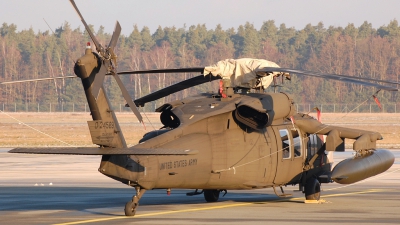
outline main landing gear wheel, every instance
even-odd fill
[[[214,202],[218,201],[220,193],[220,190],[212,189],[210,190],[204,190],[204,197],[207,202]]]
[[[133,201],[130,201],[126,203],[125,208],[125,215],[128,216],[134,216],[136,212],[136,209],[138,205],[138,203],[134,203]]]
[[[320,198],[320,185],[319,181],[315,178],[309,178],[306,183],[305,188],[305,194],[306,200],[319,200]]]

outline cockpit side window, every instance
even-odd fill
[[[286,129],[280,129],[279,131],[282,143],[282,155],[283,159],[287,159],[291,158],[291,150],[290,152],[291,141],[288,130]]]

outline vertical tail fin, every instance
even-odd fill
[[[93,121],[88,121],[89,128],[93,143],[101,146],[110,147],[126,148],[126,143],[115,115],[108,98],[105,93],[103,85],[102,83],[97,96],[94,96],[92,90],[93,86],[92,84],[97,74],[102,73],[106,73],[106,67],[109,66],[107,61],[101,59],[101,57],[91,51],[91,48],[87,48],[84,55],[76,62],[74,69],[75,74],[82,79],[82,83],[91,113]]]
[[[122,148],[126,148],[127,146],[123,135],[117,119],[114,112],[111,107],[107,97],[104,92],[102,87],[99,92],[98,98],[96,99],[96,103],[98,107],[101,119],[94,120],[92,121],[88,121],[89,130],[91,135],[92,141],[95,144],[102,146]]]

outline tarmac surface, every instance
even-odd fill
[[[134,189],[121,184],[106,177],[97,172],[100,156],[70,156],[13,154],[7,153],[8,149],[0,149],[0,224],[245,224],[311,224],[400,224],[400,150],[392,150],[396,157],[395,163],[389,170],[384,173],[352,185],[322,184],[322,196],[323,202],[319,204],[304,204],[304,195],[296,190],[297,186],[284,188],[285,193],[293,194],[293,197],[280,198],[275,195],[272,189],[263,189],[248,191],[230,191],[216,203],[206,203],[202,195],[187,197],[185,193],[194,190],[172,190],[171,195],[167,195],[165,190],[157,190],[147,191],[140,201],[140,205],[134,217],[124,217],[124,204],[131,199]],[[335,153],[335,162],[351,157],[352,149],[342,153]]]

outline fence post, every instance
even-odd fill
[[[3,105],[2,109],[3,108],[2,112],[3,111],[4,113],[4,102]]]
[[[39,112],[39,103],[37,103],[37,112]]]
[[[73,109],[73,113],[74,111],[74,104],[73,102],[73,108],[72,106]]]

